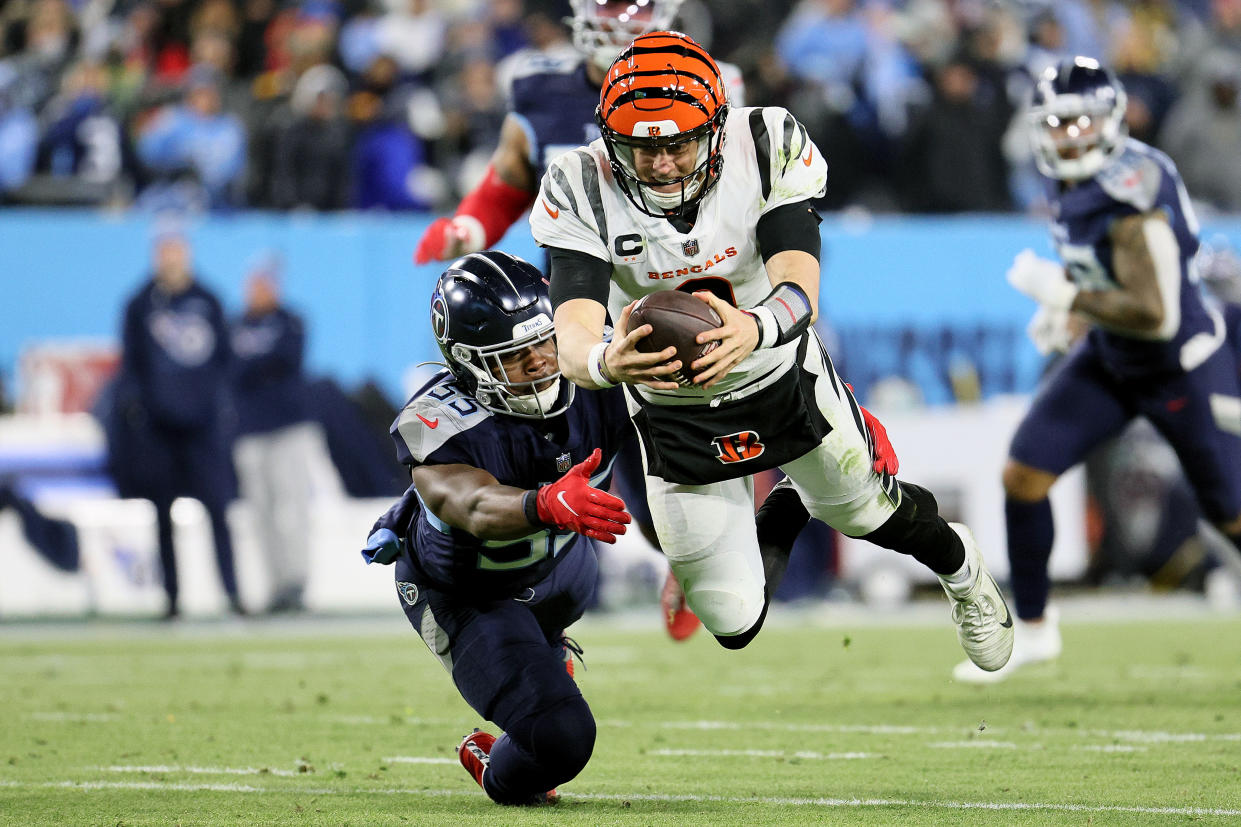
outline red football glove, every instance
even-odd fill
[[[485,242],[484,230],[478,220],[467,216],[463,221],[458,215],[451,218],[438,218],[431,223],[420,240],[415,252],[415,263],[421,265],[437,260],[450,260],[482,248]]]
[[[544,523],[568,530],[608,543],[615,543],[617,535],[623,535],[632,517],[626,512],[623,500],[590,485],[590,475],[600,466],[601,450],[597,448],[588,458],[572,468],[556,482],[538,489],[536,502],[538,518]]]
[[[886,429],[878,419],[859,403],[859,407],[871,438],[873,466],[874,472],[895,475],[899,468],[899,461],[894,448],[889,439]],[[851,393],[853,389],[851,384],[845,383]]]

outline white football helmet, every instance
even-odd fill
[[[574,15],[569,19],[574,46],[600,69],[607,70],[620,52],[638,36],[648,32],[669,29],[683,0],[569,0]]]

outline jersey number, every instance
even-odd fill
[[[556,558],[576,537],[574,533],[554,534],[548,530],[525,539],[525,543],[529,551],[528,555],[515,559],[497,560],[480,551],[478,555],[477,566],[480,570],[491,571],[508,571],[528,567],[548,557]],[[514,543],[504,543],[503,548],[512,548],[523,541],[518,541]]]

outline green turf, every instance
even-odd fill
[[[6,629],[0,640],[0,824],[292,824],[297,825],[458,824],[777,825],[802,824],[1094,824],[1241,823],[1241,618],[1222,617],[1064,626],[1065,656],[989,689],[951,683],[948,670],[960,656],[950,626],[772,626],[745,652],[725,652],[702,633],[686,644],[672,644],[654,627],[620,630],[598,617],[575,629],[590,667],[580,681],[600,724],[594,759],[553,808],[518,809],[493,806],[455,762],[453,746],[478,721],[418,639],[383,619],[379,636],[363,637],[357,624],[266,627],[251,635],[226,624],[165,629],[152,625]]]

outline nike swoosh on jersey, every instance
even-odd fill
[[[557,492],[557,499],[567,510],[575,516],[580,516],[566,501],[564,492],[562,491]]]
[[[416,414],[417,418],[421,420],[424,424],[433,429],[437,427],[439,423],[439,419],[437,416],[434,420],[429,420],[420,414]]]
[[[542,201],[545,210],[549,215],[553,219],[557,219],[559,215],[559,209],[554,210],[549,206],[545,200]]]
[[[814,149],[812,144],[808,149],[807,155],[803,158],[801,160],[804,165],[808,167],[812,164],[813,154]]]

